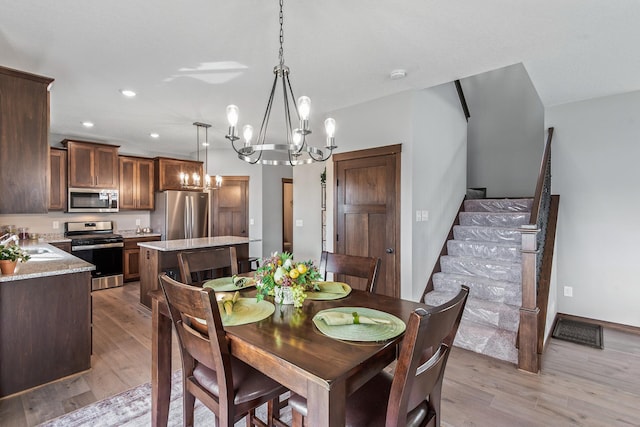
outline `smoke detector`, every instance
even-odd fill
[[[406,70],[402,69],[397,69],[390,72],[390,76],[391,80],[398,80],[406,77]]]

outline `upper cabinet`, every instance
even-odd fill
[[[120,183],[119,208],[122,209],[154,210],[154,159],[126,156],[119,156]]]
[[[119,185],[118,162],[118,146],[95,143],[83,141],[78,141],[65,139],[62,143],[68,148],[68,182],[70,188],[85,188],[118,189]]]
[[[203,167],[203,162],[187,160],[183,160],[161,157],[155,157],[155,182],[157,191],[174,190],[180,190],[184,188],[181,182],[181,174],[188,176],[188,186],[194,186],[193,176],[195,172],[200,177],[201,186],[204,182]]]
[[[2,182],[2,195],[0,199],[0,214],[43,213],[48,212],[49,194],[49,148],[48,144],[49,122],[49,93],[47,89],[53,79],[34,75],[6,68],[0,66],[0,182]]]
[[[49,203],[49,211],[64,210],[67,208],[67,194],[66,190],[67,186],[67,151],[62,149],[54,148],[50,148],[50,180]]]

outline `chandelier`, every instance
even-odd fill
[[[200,161],[200,145],[205,146],[205,154],[204,171],[205,173],[203,189],[205,190],[216,189],[220,187],[222,183],[222,177],[216,174],[214,187],[212,184],[211,176],[208,173],[208,148],[209,144],[208,139],[208,129],[212,126],[209,124],[198,122],[194,122],[193,125],[196,126],[197,132],[196,143],[197,161]],[[200,187],[200,178],[198,174],[194,173],[192,178],[196,187]],[[204,127],[205,137],[204,141],[200,144],[200,129]],[[188,187],[188,175],[181,174],[181,182],[185,187],[185,182],[182,178],[186,179],[186,183]]]
[[[240,111],[236,105],[229,105],[226,109],[229,131],[225,137],[230,141],[239,158],[251,164],[276,165],[298,165],[326,161],[331,155],[336,146],[334,137],[335,129],[335,121],[332,117],[325,120],[326,142],[325,147],[319,148],[311,145],[306,141],[311,132],[309,125],[309,118],[311,102],[310,98],[306,96],[301,96],[296,104],[289,78],[290,71],[284,62],[283,44],[284,40],[283,25],[283,0],[280,0],[279,22],[280,26],[279,39],[279,64],[274,67],[273,72],[275,76],[256,142],[252,143],[253,133],[253,127],[248,124],[242,127],[242,137],[244,141],[241,147],[237,147],[236,143],[240,138],[237,134],[237,125]],[[281,80],[284,106],[284,116],[286,139],[277,143],[267,143],[266,136],[278,82]],[[293,128],[291,110],[293,110],[298,119],[298,128]],[[263,154],[268,152],[273,153],[274,159],[268,153],[263,159]]]

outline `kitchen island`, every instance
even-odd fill
[[[14,274],[0,276],[0,398],[91,368],[91,271],[95,269],[93,265],[51,245],[44,243],[21,243],[21,247],[31,252],[31,259],[25,263],[19,263]]]
[[[250,238],[233,236],[219,236],[202,238],[170,240],[151,242],[142,242],[137,244],[142,248],[140,252],[140,303],[151,309],[152,298],[148,293],[159,288],[158,275],[163,272],[168,272],[178,280],[180,280],[179,274],[175,277],[178,270],[178,264],[177,253],[185,251],[191,251],[206,250],[211,248],[232,246],[236,247],[238,261],[248,260]]]

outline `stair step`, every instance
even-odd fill
[[[518,331],[519,321],[519,307],[502,303],[489,301],[481,299],[477,299],[470,296],[467,300],[466,306],[463,315],[463,319],[479,324],[489,326],[513,332]],[[458,292],[453,292],[431,291],[425,296],[424,303],[433,306],[439,306],[454,298]]]
[[[470,288],[470,297],[494,302],[503,303],[520,307],[522,298],[521,284],[503,281],[498,281],[482,277],[444,273],[440,272],[433,275],[433,279],[434,291],[457,293],[463,284]]]
[[[463,320],[460,325],[454,341],[454,346],[458,347],[516,364],[518,363],[518,350],[515,346],[516,342],[517,333],[490,327]]]
[[[521,245],[516,244],[466,240],[449,240],[447,243],[447,249],[448,255],[455,256],[464,256],[498,260],[502,261],[521,262]]]
[[[495,280],[521,283],[522,279],[521,264],[512,262],[489,260],[480,258],[470,257],[442,256],[440,259],[441,271],[444,273],[459,274],[473,276],[480,276]]]
[[[468,212],[470,211],[481,212],[530,212],[532,209],[533,199],[529,198],[525,198],[523,199],[470,199],[464,201],[464,210]]]
[[[456,225],[454,228],[454,240],[461,240],[484,241],[521,244],[521,232],[516,228],[498,227],[472,226]]]
[[[530,212],[460,212],[459,217],[460,225],[473,226],[509,227],[516,228],[529,223],[530,216]]]

